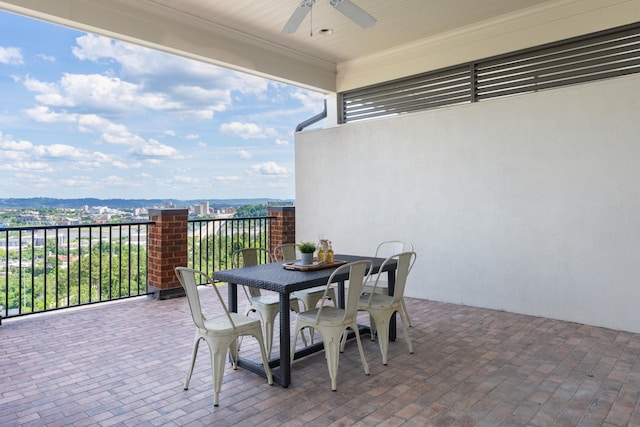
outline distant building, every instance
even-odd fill
[[[209,203],[208,201],[200,203],[200,207],[201,215],[208,215],[210,211],[209,210]]]

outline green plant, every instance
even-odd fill
[[[315,252],[316,248],[315,244],[311,242],[300,242],[302,243],[298,244],[298,248],[301,253],[311,253]]]

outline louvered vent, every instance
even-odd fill
[[[446,105],[473,102],[504,96],[514,95],[620,76],[640,72],[640,23],[630,26],[517,52],[467,64],[342,93],[341,98],[341,119],[343,123],[372,118],[413,112]]]

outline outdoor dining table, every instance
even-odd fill
[[[228,303],[230,311],[237,312],[238,306],[238,298],[237,285],[241,285],[273,291],[279,293],[280,319],[280,356],[270,360],[269,365],[272,371],[274,381],[286,388],[291,383],[290,328],[290,294],[296,291],[326,285],[330,275],[338,267],[307,271],[301,271],[285,269],[282,262],[264,264],[214,272],[213,279],[222,282],[228,282]],[[373,261],[372,273],[377,273],[384,262],[384,258],[336,254],[335,258],[336,262],[340,261],[351,262],[363,260],[369,260]],[[337,295],[339,307],[344,308],[344,298],[345,282],[348,278],[348,271],[344,274],[338,275],[334,278],[337,282],[338,290]],[[238,365],[244,368],[266,377],[263,365],[238,357]],[[383,271],[387,271],[389,295],[393,295],[396,263],[387,263]],[[296,351],[294,359],[322,350],[323,344],[317,343]],[[396,333],[395,316],[390,321],[390,340],[395,340]]]

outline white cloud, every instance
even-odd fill
[[[239,150],[238,153],[239,156],[244,159],[251,159],[252,156],[251,153],[245,150]]]
[[[279,146],[288,146],[289,144],[289,142],[285,140],[280,139],[276,139],[275,143]]]
[[[100,63],[107,61],[121,67],[118,74],[129,82],[137,82],[140,86],[144,85],[144,91],[162,93],[165,98],[177,104],[172,107],[180,114],[189,117],[204,119],[211,119],[216,112],[225,111],[232,102],[232,91],[260,96],[266,92],[269,86],[269,81],[263,78],[243,74],[209,64],[113,40],[98,35],[84,35],[76,39],[77,46],[72,48],[72,52],[78,59]]]
[[[34,153],[40,157],[55,158],[65,158],[75,160],[80,159],[82,156],[81,150],[79,150],[75,147],[69,145],[61,144],[53,144],[48,146],[42,145],[34,147]]]
[[[7,165],[7,168],[11,170],[25,171],[34,172],[50,172],[54,170],[48,163],[44,162],[17,162],[11,165]]]
[[[196,134],[189,134],[185,136],[185,139],[190,140],[198,139],[200,137]]]
[[[166,130],[165,132],[164,130],[164,135],[169,136],[176,136],[176,132],[173,130]]]
[[[0,149],[4,150],[17,151],[25,151],[29,150],[33,148],[33,144],[31,142],[22,140],[20,141],[13,141],[10,135],[4,135],[0,131]]]
[[[176,182],[186,184],[196,184],[200,182],[200,179],[195,177],[189,176],[174,176],[173,179]]]
[[[30,109],[25,110],[25,113],[28,118],[37,122],[51,123],[60,122],[73,122],[77,120],[76,115],[65,113],[58,113],[52,110],[45,106],[37,106]]]
[[[106,184],[108,186],[120,186],[124,185],[135,184],[130,182],[131,181],[118,176],[112,175],[109,176],[102,180],[102,183]]]
[[[53,63],[57,61],[56,60],[55,56],[43,54],[37,54],[36,57],[42,60]]]
[[[241,180],[240,176],[235,176],[231,175],[227,176],[219,175],[220,176],[215,176],[211,178],[215,181],[222,182],[236,182]]]
[[[58,83],[44,82],[27,76],[22,83],[30,91],[37,93],[35,98],[38,103],[44,106],[73,108],[79,111],[100,111],[121,112],[146,109],[155,110],[180,109],[180,103],[170,100],[165,93],[144,91],[143,86],[124,81],[116,77],[110,77],[98,74],[79,74],[65,73]]]
[[[296,99],[302,103],[305,109],[312,110],[317,110],[319,106],[323,106],[323,101],[325,97],[322,93],[306,90],[299,88],[292,88],[290,92],[291,98]]]
[[[94,182],[91,177],[87,176],[75,176],[75,177],[60,179],[61,183],[69,187],[80,187],[89,186],[95,183]]]
[[[134,148],[133,151],[136,154],[143,157],[170,157],[177,158],[179,155],[178,151],[172,147],[162,144],[155,140],[152,139]]]
[[[13,47],[0,47],[0,63],[11,65],[19,65],[23,64],[23,58],[20,49]]]
[[[286,168],[283,167],[272,161],[266,162],[259,164],[254,165],[250,168],[253,172],[261,175],[276,176],[288,176],[288,172]]]
[[[272,128],[264,128],[254,123],[230,122],[232,123],[225,123],[220,126],[220,130],[222,133],[242,138],[243,139],[261,139],[278,136],[278,132]]]

